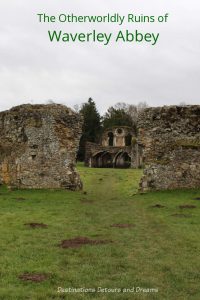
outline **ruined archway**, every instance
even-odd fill
[[[106,151],[101,151],[96,153],[95,153],[92,158],[92,166],[94,167],[98,167],[96,168],[100,167],[103,167],[102,161],[102,157],[105,152]]]
[[[102,156],[102,167],[107,168],[112,168],[113,166],[112,156],[111,153],[107,152],[105,152]]]
[[[131,127],[123,126],[114,126],[114,127],[106,129],[103,133],[100,139],[100,143],[99,144],[92,142],[86,142],[85,165],[92,167],[118,167],[122,168],[129,167],[137,168],[139,159],[137,153],[138,148],[136,144],[137,144],[135,133]],[[120,158],[118,158],[117,165],[115,163],[115,158],[120,154]],[[121,155],[122,152],[126,152],[128,154],[122,154],[122,158]],[[133,137],[135,137],[135,143],[133,143]]]
[[[115,157],[114,162],[114,166],[117,168],[129,168],[131,165],[131,158],[129,154],[126,152],[122,151],[118,153]]]

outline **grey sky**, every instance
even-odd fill
[[[23,103],[44,103],[49,99],[71,106],[85,102],[90,96],[95,100],[99,109],[103,112],[110,106],[118,102],[125,102],[135,104],[142,100],[153,106],[176,104],[183,102],[190,104],[200,104],[199,90],[200,84],[200,20],[199,16],[200,10],[200,4],[198,0],[134,0],[69,0],[65,1],[45,0],[0,0],[0,111]],[[73,44],[63,43],[50,43],[47,31],[57,29],[66,32],[89,32],[94,29],[100,32],[116,32],[127,29],[131,31],[137,29],[143,32],[151,32],[160,33],[160,37],[156,46],[144,44],[126,43],[113,43],[107,46],[91,43],[77,43]],[[79,15],[104,15],[108,13],[118,13],[125,16],[129,13],[148,15],[163,15],[169,12],[169,19],[167,24],[126,24],[120,26],[116,24],[42,24],[38,22],[37,13],[45,13],[55,15],[62,13],[73,13]]]

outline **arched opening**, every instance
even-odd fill
[[[118,128],[117,131],[118,134],[122,134],[123,132],[124,131],[120,128]]]
[[[103,154],[102,157],[102,167],[107,168],[112,168],[113,166],[112,155],[108,152],[107,152]]]
[[[99,152],[92,157],[91,164],[92,167],[102,167],[102,157],[105,152],[101,151],[102,152]]]
[[[124,152],[123,156],[124,162],[124,168],[129,168],[131,165],[131,158],[128,154],[127,152]]]
[[[125,145],[127,146],[131,146],[132,139],[132,135],[130,134],[128,134],[125,138]]]
[[[115,156],[113,160],[114,167],[117,167],[117,162],[118,158],[122,153],[122,151],[119,151]]]
[[[118,153],[118,154],[115,159],[115,167],[118,168],[129,168],[131,165],[131,158],[128,154],[127,152],[122,152]]]
[[[108,144],[109,146],[113,146],[113,144],[114,136],[112,132],[109,132],[108,135]]]

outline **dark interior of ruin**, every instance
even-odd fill
[[[123,151],[119,151],[117,154],[113,153],[109,153],[108,151],[101,151],[94,155],[92,159],[92,163],[93,167],[106,168],[129,168],[131,165],[131,158],[128,153]]]

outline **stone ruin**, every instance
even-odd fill
[[[104,131],[101,137],[101,140],[99,144],[88,142],[87,141],[86,146],[85,165],[90,167],[115,168],[127,168],[131,167],[135,168],[139,167],[140,163],[140,158],[138,149],[138,145],[136,143],[136,135],[134,131],[131,127],[125,126],[115,126]]]
[[[140,114],[138,122],[139,134],[138,139],[143,148],[143,158],[145,165],[144,174],[141,180],[140,186],[142,191],[153,190],[163,190],[185,188],[200,188],[200,106],[195,105],[193,106],[168,106],[153,108],[147,108]]]
[[[43,105],[30,105],[28,104],[15,107],[8,111],[0,112],[0,181],[12,188],[32,188],[39,189],[43,188],[60,189],[69,189],[74,190],[81,189],[82,185],[80,178],[75,168],[76,159],[76,155],[78,148],[82,125],[82,117],[65,106],[57,104]]]
[[[146,109],[139,115],[138,124],[138,137],[130,127],[114,127],[103,132],[101,144],[87,143],[85,164],[94,167],[116,167],[120,168],[131,167],[136,168],[145,166],[143,176],[140,183],[141,191],[187,188],[200,188],[200,106],[195,106],[168,106]],[[12,188],[44,188],[77,190],[82,188],[81,180],[75,168],[76,156],[82,129],[82,117],[65,106],[57,104],[43,105],[31,105],[27,104],[15,107],[8,111],[0,112],[0,182],[5,184]]]

